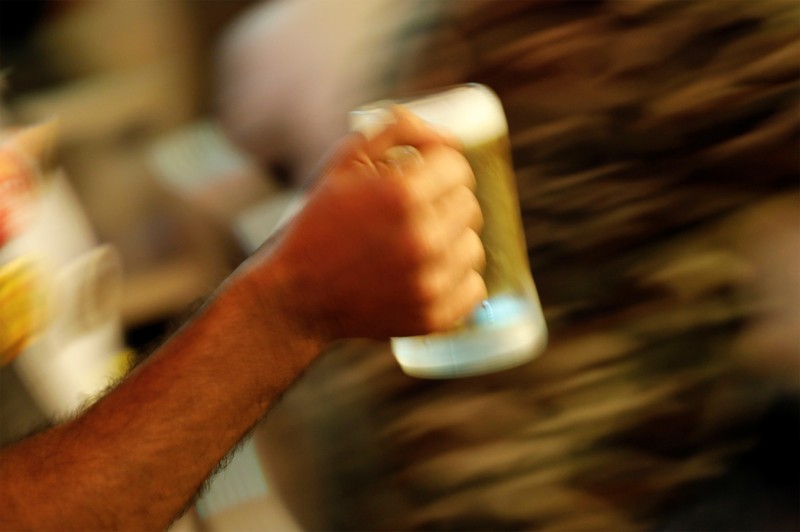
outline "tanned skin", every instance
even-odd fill
[[[372,139],[353,134],[334,149],[306,206],[276,242],[247,260],[222,286],[198,314],[113,391],[73,419],[0,451],[0,530],[38,530],[164,529],[181,513],[212,470],[332,341],[343,338],[412,335],[446,329],[466,314],[487,294],[479,273],[486,259],[477,234],[483,221],[473,191],[474,178],[456,143],[423,125],[402,109],[394,110],[394,124]],[[392,164],[382,160],[388,148],[405,145],[415,146],[422,156]]]

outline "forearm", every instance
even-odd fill
[[[164,528],[192,497],[209,473],[318,354],[323,344],[302,334],[281,318],[280,306],[254,299],[240,277],[234,279],[184,328],[108,396],[98,402],[82,416],[10,448],[0,454],[0,528],[81,529],[119,528],[140,529]]]
[[[216,464],[308,366],[331,340],[354,337],[411,336],[449,329],[486,297],[486,288],[478,272],[486,259],[478,234],[481,221],[479,204],[472,191],[476,182],[467,162],[450,141],[401,110],[393,111],[394,123],[370,139],[356,134],[345,139],[334,152],[306,204],[275,244],[244,264],[201,313],[122,384],[80,417],[0,452],[0,529],[149,529],[165,527],[187,503]],[[388,166],[384,154],[395,146],[413,146],[420,154],[411,165]]]

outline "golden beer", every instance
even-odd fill
[[[477,181],[476,194],[484,216],[484,226],[480,236],[486,252],[487,264],[483,274],[489,297],[477,307],[463,325],[448,332],[416,337],[392,338],[392,349],[403,370],[413,376],[432,378],[448,378],[479,374],[502,370],[527,362],[542,352],[546,343],[547,331],[528,261],[511,158],[506,120],[499,98],[485,86],[471,84],[452,88],[442,92],[409,100],[380,102],[362,107],[351,113],[351,128],[369,135],[381,129],[389,115],[387,109],[394,103],[401,103],[428,123],[446,129],[459,138]]]

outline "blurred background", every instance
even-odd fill
[[[346,111],[367,101],[467,82],[486,83],[500,95],[507,113],[530,261],[550,329],[551,345],[538,361],[503,373],[454,381],[420,381],[403,376],[385,344],[355,341],[336,346],[273,410],[177,529],[240,530],[334,529],[799,530],[800,358],[800,100],[800,6],[793,0],[440,1],[408,0],[1,0],[0,5],[0,65],[3,70],[3,127],[59,118],[57,158],[98,243],[116,248],[123,271],[118,305],[123,341],[140,360],[300,203],[318,160],[347,127]],[[50,417],[10,365],[0,368],[0,436],[9,442]]]

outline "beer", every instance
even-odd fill
[[[477,181],[476,194],[484,216],[484,226],[480,236],[486,252],[487,262],[483,275],[489,296],[475,309],[464,323],[451,331],[423,336],[392,339],[392,349],[403,370],[413,376],[433,378],[457,377],[491,372],[512,367],[532,359],[544,349],[547,333],[538,297],[530,271],[522,227],[504,112],[497,96],[486,87],[472,84],[453,88],[440,93],[400,102],[425,121],[448,130],[459,138]],[[378,130],[386,119],[388,106],[393,102],[381,102],[357,109],[351,115],[351,127],[368,135]]]

